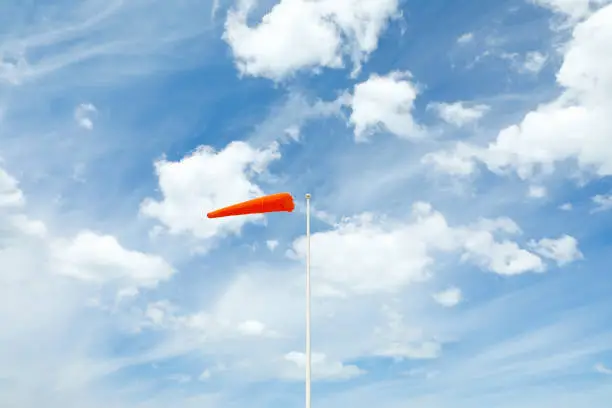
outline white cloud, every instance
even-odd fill
[[[422,131],[412,116],[414,102],[418,93],[416,86],[410,81],[411,75],[406,72],[393,72],[385,76],[372,75],[364,82],[358,83],[355,87],[350,103],[352,111],[349,121],[354,127],[355,141],[365,141],[374,133],[381,130],[387,131],[399,137],[406,138],[420,137]]]
[[[238,8],[230,11],[226,20],[224,38],[232,49],[238,68],[243,74],[280,80],[304,69],[316,69],[321,67],[334,68],[342,68],[344,56],[349,55],[357,72],[362,62],[377,48],[379,37],[390,19],[398,13],[398,0],[321,0],[316,2],[304,0],[281,0],[264,16],[261,22],[253,27],[249,27],[247,23],[248,17],[255,3],[247,0],[240,2]]]
[[[181,314],[178,307],[167,300],[148,304],[143,315],[143,319],[139,324],[138,330],[146,327],[172,331],[190,342],[197,341],[193,345],[207,343],[212,344],[238,338],[272,338],[277,336],[276,332],[270,329],[262,322],[254,319],[246,320],[238,320],[229,318],[213,311],[204,311],[188,314]]]
[[[596,208],[592,211],[595,212],[607,211],[611,209],[612,209],[612,195],[597,195],[593,197],[592,196],[592,201],[596,206]]]
[[[209,374],[218,377],[239,373],[241,378],[251,381],[278,379],[294,381],[303,379],[303,355],[295,350],[303,350],[304,322],[303,318],[304,308],[303,275],[293,268],[289,270],[285,267],[273,269],[266,264],[265,270],[247,270],[233,280],[226,290],[218,295],[215,302],[199,312],[181,314],[179,307],[166,302],[151,303],[144,314],[145,319],[139,326],[141,330],[161,330],[167,341],[152,353],[157,356],[182,355],[189,353],[214,357],[214,361],[224,366],[223,370],[208,365]],[[347,380],[363,373],[358,365],[350,362],[363,357],[381,356],[399,359],[430,359],[439,356],[441,346],[429,332],[420,328],[414,316],[405,316],[387,311],[381,312],[380,307],[383,297],[359,298],[329,298],[317,302],[317,307],[313,309],[313,327],[317,328],[317,337],[329,339],[323,343],[316,343],[313,355],[313,374],[315,380]],[[292,351],[288,359],[285,351]]]
[[[209,380],[212,376],[212,374],[211,370],[207,369],[201,373],[199,377],[198,376],[199,381],[205,381]]]
[[[595,365],[595,371],[601,374],[608,375],[612,375],[612,369],[608,368],[603,364],[601,363],[599,363]]]
[[[462,299],[462,294],[460,288],[450,288],[438,293],[433,295],[434,300],[443,306],[448,307],[453,307],[460,303]]]
[[[561,205],[560,204],[559,209],[560,209],[564,211],[571,211],[573,209],[573,205],[570,203],[565,203]]]
[[[17,180],[1,168],[0,169],[0,208],[15,207],[20,207],[25,204],[25,199],[23,194],[21,190],[19,189]]]
[[[318,380],[326,380],[330,381],[337,380],[348,380],[360,376],[366,372],[354,365],[346,365],[341,362],[330,360],[324,353],[312,353],[311,358],[313,379]],[[288,353],[284,356],[285,360],[291,363],[290,368],[285,372],[285,377],[297,380],[301,380],[305,375],[305,364],[306,362],[305,353],[293,351]]]
[[[4,329],[0,332],[0,378],[11,383],[13,391],[0,393],[3,404],[22,406],[12,401],[32,401],[25,390],[37,387],[41,390],[57,393],[59,401],[69,401],[74,393],[83,392],[93,380],[114,372],[118,364],[101,358],[99,346],[113,333],[117,320],[105,320],[104,312],[109,306],[99,299],[109,289],[114,293],[122,287],[152,286],[159,280],[167,279],[174,273],[173,268],[159,257],[125,249],[110,235],[103,236],[86,231],[77,234],[74,238],[60,238],[42,221],[31,218],[24,195],[17,187],[17,181],[4,171],[0,171],[5,182],[0,196],[19,197],[19,199],[2,200],[10,206],[0,206],[0,263],[2,270],[0,277],[0,320]],[[66,278],[65,272],[76,278],[86,277],[95,280],[96,285],[85,285],[81,280]],[[95,305],[97,310],[87,308]],[[55,226],[61,223],[49,222]]]
[[[531,187],[530,185],[528,192],[528,196],[531,198],[542,198],[546,197],[547,193],[547,192],[546,188],[542,186],[532,185]]]
[[[531,51],[523,55],[516,53],[512,53],[502,52],[496,55],[500,58],[509,62],[512,68],[519,74],[530,74],[535,75],[539,74],[546,65],[549,59],[548,55],[542,53],[538,51]]]
[[[457,43],[464,45],[473,41],[474,39],[474,34],[470,32],[462,35],[457,39]]]
[[[278,247],[279,243],[277,240],[269,240],[265,242],[267,246],[270,251],[273,251]]]
[[[220,5],[221,0],[212,0],[211,11],[211,19],[213,19],[216,17],[217,13],[218,12],[221,5],[221,3]]]
[[[462,256],[463,261],[471,261],[475,263],[485,270],[489,270],[501,275],[515,275],[530,272],[543,272],[546,266],[538,256],[520,247],[517,243],[506,240],[499,242],[496,241],[491,233],[486,231],[475,231],[467,235],[464,244],[466,252]]]
[[[38,220],[34,220],[23,214],[12,214],[5,217],[3,221],[5,226],[10,226],[14,230],[18,231],[26,235],[41,238],[47,237],[47,227],[43,222]]]
[[[447,170],[447,162],[462,163],[464,171],[474,171],[475,167],[465,163],[476,160],[481,161],[493,172],[515,171],[521,178],[529,178],[538,170],[546,174],[551,173],[557,163],[569,160],[576,162],[582,170],[605,176],[612,174],[612,121],[608,115],[612,105],[612,55],[600,50],[612,48],[612,5],[601,8],[575,27],[572,38],[566,48],[564,61],[557,75],[557,81],[565,90],[559,98],[528,113],[520,124],[505,128],[498,134],[497,139],[484,148],[460,143],[452,153],[444,152],[428,156],[428,162],[439,165],[442,170]]]
[[[249,336],[258,336],[263,335],[266,331],[266,326],[262,323],[258,321],[254,320],[251,320],[240,323],[238,326],[238,331],[244,335]]]
[[[141,205],[142,214],[156,219],[166,227],[170,234],[180,234],[189,233],[199,239],[205,240],[220,235],[238,233],[244,224],[263,218],[258,215],[207,220],[206,213],[215,209],[253,198],[263,194],[261,188],[252,181],[258,175],[263,173],[270,162],[280,157],[276,143],[266,149],[256,149],[243,142],[233,142],[217,153],[211,147],[201,147],[178,162],[173,162],[162,159],[155,163],[156,172],[162,197],[160,201],[150,198],[145,200]]]
[[[252,273],[246,266],[253,253],[239,263],[240,273],[251,277],[256,286],[250,286],[231,275],[237,271],[201,275],[197,270],[198,279],[192,280],[188,273],[155,292],[139,294],[135,283],[144,285],[167,276],[169,266],[163,267],[163,260],[145,251],[134,238],[142,238],[128,220],[120,225],[122,236],[121,240],[104,233],[86,231],[58,240],[53,237],[53,226],[74,223],[73,212],[66,219],[52,220],[49,232],[44,224],[21,213],[18,204],[25,202],[15,184],[4,190],[5,185],[0,180],[0,212],[7,210],[6,217],[0,218],[0,270],[0,319],[3,329],[0,334],[0,401],[9,406],[22,406],[13,402],[10,396],[15,395],[27,406],[80,406],[88,408],[103,406],[126,407],[130,403],[118,401],[126,397],[132,405],[152,407],[161,406],[203,407],[242,405],[243,390],[254,408],[263,404],[250,393],[253,383],[242,389],[243,383],[251,381],[249,374],[266,378],[291,378],[300,380],[303,375],[303,353],[295,352],[285,355],[287,351],[303,349],[303,269],[296,266],[295,272],[289,262],[283,262],[282,270],[270,280],[265,274],[276,266],[262,264],[260,273]],[[375,307],[393,297],[386,292],[373,296],[360,296],[337,299],[318,299],[313,311],[317,338],[326,339],[316,343],[314,374],[322,379],[352,379],[364,372],[356,362],[364,357],[383,356],[395,358],[434,358],[441,355],[442,344],[432,332],[439,330],[439,323],[426,312],[403,302],[413,302],[410,290],[426,299],[427,307],[431,307],[430,293],[416,285],[398,293],[403,322],[397,325],[381,323]],[[431,216],[416,214],[412,220],[387,220],[380,222],[376,216],[369,227],[355,231],[355,236],[372,232],[371,240],[381,239],[390,246],[390,251],[382,244],[383,256],[390,254],[402,260],[401,252],[418,239],[425,236],[425,255],[433,260],[429,273],[444,265],[437,263],[434,251],[454,251],[450,257],[467,251],[459,242],[477,232],[493,235],[493,243],[500,243],[502,235],[516,233],[519,227],[507,220],[490,220],[472,225],[444,226],[443,232],[430,239],[427,235],[437,223],[417,219]],[[84,309],[82,300],[114,281],[133,283],[118,290],[118,297],[141,295],[126,310],[116,311],[111,315]],[[147,313],[149,326],[141,329],[159,331],[128,334],[113,331],[138,304],[169,296],[168,289],[179,303],[174,309],[171,305],[152,304]],[[202,380],[215,378],[214,383],[204,389],[220,387],[229,394],[228,402],[192,396],[201,391],[202,387],[176,390],[177,384],[158,383],[169,378],[181,382],[185,379],[196,379],[199,373]],[[177,179],[167,178],[165,186],[160,175],[160,196],[154,198],[160,207],[154,217],[170,230],[172,222],[160,220],[165,213],[160,208],[172,202],[163,187],[182,181],[177,173]],[[257,186],[256,175],[265,165],[258,167],[259,160],[244,159],[248,163],[244,172],[229,172],[245,182],[239,186]],[[116,376],[93,382],[91,387],[83,385],[92,378],[91,371],[107,374],[123,364],[129,364],[138,361],[138,369],[120,371],[118,385]],[[194,353],[149,372],[146,362],[178,354],[185,350]],[[346,257],[334,273],[351,273],[358,262],[352,261],[350,251],[341,248],[337,255]],[[176,36],[186,38],[183,20],[167,14],[165,6],[160,13],[169,26],[177,26]],[[390,271],[385,260],[371,263],[370,278],[381,272],[383,279],[389,279],[389,272],[404,273],[401,269]],[[77,280],[54,275],[66,267],[75,276],[82,274],[97,281],[101,285],[87,285]],[[195,199],[198,217],[194,216],[193,230],[210,220],[205,219],[206,205]],[[146,49],[152,42],[169,43],[152,25],[153,41],[129,40],[130,46],[141,43]],[[89,198],[90,189],[97,179],[93,165],[88,190],[78,191],[79,198]],[[228,382],[216,362],[225,359],[230,370],[245,371],[228,373]],[[167,369],[182,373],[183,368],[174,366],[188,360],[189,374],[179,374],[168,377]],[[200,189],[200,183],[210,185],[210,179],[194,177],[190,182],[191,189]],[[197,1],[178,2],[195,16],[203,16],[193,8]],[[452,243],[440,250],[432,241],[444,241],[449,229]],[[167,221],[192,205],[171,207]],[[117,360],[106,361],[115,350],[114,345],[125,343]],[[139,69],[130,64],[112,61],[126,71],[140,73]],[[487,323],[515,321],[496,313]],[[269,390],[268,385],[257,381],[257,387],[266,400]],[[160,395],[159,389],[175,388],[176,396]],[[418,232],[405,246],[395,241],[409,237],[408,232]],[[141,359],[142,346],[152,345],[154,350]],[[52,85],[39,79],[35,88],[47,89]],[[284,230],[272,237],[285,240],[290,232]],[[203,195],[215,201],[219,188]],[[184,162],[166,162],[165,168],[180,167]],[[77,207],[83,202],[65,197],[69,205]],[[324,391],[320,396],[322,405],[331,405]],[[152,146],[167,143],[151,135]],[[131,2],[127,9],[140,9],[139,4],[148,2]],[[65,31],[58,31],[64,43],[71,44],[75,42],[65,38]],[[64,51],[57,54],[63,61],[53,58],[59,64],[66,64]],[[378,405],[396,405],[378,396]],[[42,403],[36,402],[32,388],[40,392]],[[420,205],[415,211],[420,214],[428,213],[427,207]],[[148,26],[150,19],[138,19],[138,26]],[[524,302],[517,302],[509,308],[515,313]],[[210,166],[214,155],[208,155],[203,167]],[[215,256],[204,261],[215,269]],[[354,246],[365,253],[369,250],[366,244]],[[172,132],[171,138],[181,138],[182,130]],[[112,162],[112,168],[121,172],[121,163]],[[358,408],[365,403],[336,405]],[[474,394],[474,388],[465,387],[465,395]],[[112,180],[112,174],[106,174],[102,184]],[[84,2],[90,7],[107,2]],[[215,206],[228,203],[223,196]],[[84,31],[78,28],[76,36],[85,36]],[[373,377],[385,374],[376,368]],[[284,124],[275,135],[281,134],[288,124]],[[104,395],[97,393],[97,386],[103,387]],[[56,256],[56,263],[47,262],[51,256]],[[357,261],[373,254],[360,254]],[[434,365],[447,365],[445,361],[436,361]],[[575,406],[597,406],[584,402]],[[350,293],[343,283],[336,285]],[[445,387],[440,391],[456,389],[460,387]],[[101,99],[111,102],[107,95],[101,95]],[[116,401],[106,401],[110,393]],[[106,25],[109,17],[99,18]],[[85,19],[77,28],[90,23]],[[150,401],[135,401],[143,396]],[[94,92],[107,91],[99,86]],[[361,391],[349,386],[356,395]],[[113,69],[106,64],[99,64],[106,69]],[[45,205],[44,212],[54,210]],[[89,351],[91,358],[82,359]],[[81,76],[74,75],[75,80],[81,81]],[[10,204],[11,210],[4,208],[4,204]],[[251,144],[250,151],[265,151],[255,149]],[[76,290],[64,289],[65,284]],[[480,403],[484,406],[497,406],[493,404]],[[138,54],[144,51],[134,46]],[[179,191],[175,196],[179,201],[181,196]],[[219,277],[224,282],[212,282]],[[190,234],[198,235],[192,230],[186,230]],[[387,392],[394,395],[397,388]],[[112,20],[116,26],[126,27]],[[211,171],[218,171],[220,167],[213,167]],[[138,131],[132,135],[138,140]],[[101,30],[97,22],[94,29]],[[275,395],[281,399],[287,399],[282,395]],[[56,264],[62,267],[53,271]],[[28,146],[18,146],[26,151]],[[32,122],[38,119],[32,114]],[[467,346],[473,343],[466,339]],[[445,377],[444,368],[440,377]],[[97,337],[93,343],[90,337]],[[61,75],[71,76],[72,72]],[[122,116],[132,112],[122,112]],[[423,402],[423,406],[433,403]]]
[[[528,72],[535,73],[539,73],[543,68],[548,60],[547,56],[539,52],[529,52],[526,56],[524,63],[522,68]]]
[[[568,235],[564,235],[557,239],[542,239],[537,242],[531,242],[530,247],[537,253],[544,257],[555,261],[560,265],[564,265],[583,258],[583,255],[578,247],[578,241],[573,237]]]
[[[401,238],[408,238],[413,229],[410,224],[397,223],[397,224],[377,222],[371,214],[365,214],[344,221],[332,231],[318,232],[312,235],[312,246],[318,248],[318,256],[312,259],[313,272],[319,282],[323,280],[333,286],[338,286],[341,292],[345,286],[356,292],[373,292],[397,289],[410,282],[427,279],[427,266],[433,261],[427,253],[427,245],[414,237],[410,239],[411,245],[407,245]],[[305,242],[302,238],[293,243],[293,249],[298,257],[304,258]],[[431,233],[446,233],[446,224]],[[418,223],[414,232],[420,232]]]
[[[52,251],[51,256],[54,261],[55,271],[60,274],[77,279],[98,283],[116,282],[129,287],[135,286],[154,287],[161,281],[169,279],[175,272],[168,263],[158,256],[127,250],[122,247],[114,236],[100,235],[89,231],[85,231],[78,234],[74,239],[66,240],[58,240],[52,244]]]
[[[392,292],[407,293],[406,279],[427,277],[430,271],[419,269],[419,261],[425,259],[433,266],[433,256],[436,251],[474,254],[478,264],[489,264],[502,273],[517,273],[517,267],[506,265],[507,260],[495,261],[499,254],[495,247],[506,244],[494,238],[500,234],[520,234],[520,228],[509,218],[484,219],[468,226],[450,227],[442,216],[425,203],[416,203],[410,220],[400,221],[365,215],[346,220],[332,230],[313,235],[313,246],[319,248],[313,266],[313,284],[326,284],[337,290],[371,295],[360,297],[331,297],[319,298],[313,317],[319,336],[330,339],[317,350],[313,372],[317,380],[346,380],[361,374],[363,370],[350,362],[365,356],[401,359],[433,359],[440,355],[443,344],[413,316],[407,315],[409,307],[400,309],[384,306],[382,315],[376,311],[378,304]],[[302,347],[303,319],[294,318],[303,314],[303,282],[301,273],[284,266],[278,270],[252,271],[247,267],[205,311],[181,313],[178,307],[165,302],[149,304],[145,321],[140,327],[164,331],[169,341],[161,348],[166,354],[181,355],[190,352],[227,358],[228,372],[240,372],[241,378],[301,380],[303,373],[299,352],[293,352],[289,361],[279,350],[298,350]],[[539,258],[515,245],[510,259],[531,256]],[[293,245],[296,249],[292,256],[303,256],[299,238]],[[483,248],[479,243],[483,236],[491,238]],[[218,373],[209,366],[209,375]],[[251,353],[255,346],[258,353]]]
[[[74,116],[75,120],[79,126],[87,130],[92,130],[94,126],[92,118],[91,119],[92,114],[96,113],[97,111],[96,107],[90,103],[83,103],[76,107],[74,112]]]
[[[531,51],[524,54],[516,52],[508,52],[500,50],[493,48],[495,49],[489,49],[478,55],[467,67],[472,67],[476,64],[481,62],[486,58],[498,58],[509,63],[509,65],[517,74],[526,74],[535,75],[539,74],[546,65],[549,59],[548,55],[538,51]],[[491,42],[491,46],[495,44],[496,40],[489,39]]]
[[[293,125],[285,129],[285,133],[294,141],[299,141],[300,137],[300,128],[297,126]]]
[[[503,275],[511,275],[529,272],[543,272],[547,267],[539,256],[519,246],[516,242],[505,239],[497,239],[498,235],[515,234],[520,231],[517,225],[506,218],[482,221],[473,225],[453,227],[449,226],[444,216],[425,203],[415,203],[410,220],[392,220],[366,213],[355,217],[345,219],[332,230],[314,233],[311,237],[313,247],[318,248],[317,257],[312,259],[313,272],[318,282],[327,284],[338,292],[369,293],[398,291],[407,284],[428,279],[434,262],[433,254],[437,252],[458,252],[464,261],[470,261],[484,269]],[[293,243],[290,256],[304,259],[305,241],[302,236]]]
[[[448,123],[457,127],[461,127],[477,121],[485,115],[490,109],[488,105],[475,105],[469,106],[464,102],[458,101],[460,102],[448,103],[432,103],[428,105],[428,109],[433,109],[441,119]]]
[[[194,10],[209,10],[210,2],[164,3],[152,8],[146,3],[135,3],[128,7],[120,0],[100,2],[88,0],[80,3],[67,13],[59,12],[49,16],[43,21],[28,19],[28,16],[41,12],[40,6],[35,6],[22,14],[16,13],[6,25],[7,33],[3,40],[3,46],[0,52],[0,83],[7,82],[12,85],[27,85],[33,81],[42,79],[56,89],[59,84],[64,92],[80,94],[82,90],[68,89],[62,87],[93,83],[106,86],[124,78],[132,79],[135,74],[144,76],[164,67],[177,67],[177,60],[173,58],[171,66],[167,59],[168,54],[177,55],[177,45],[187,40],[201,38],[211,26],[211,22],[194,17]],[[200,53],[182,53],[181,64],[194,64],[194,58],[202,58]],[[146,18],[146,24],[136,25],[129,23],[139,18]],[[93,59],[99,63],[87,66]],[[3,8],[3,14],[12,12]],[[134,49],[138,49],[139,53],[133,53]],[[28,27],[22,30],[17,27]]]
[[[576,20],[584,18],[591,14],[594,8],[609,2],[609,0],[531,0],[535,3],[543,7],[546,7],[556,12],[561,13],[573,20]]]

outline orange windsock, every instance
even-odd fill
[[[216,218],[241,215],[256,214],[260,214],[274,212],[291,212],[294,210],[295,206],[292,196],[288,193],[279,193],[265,196],[239,203],[210,212],[207,215],[208,218]]]

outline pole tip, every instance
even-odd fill
[[[305,196],[305,197],[308,201],[311,197],[311,194],[307,193]]]

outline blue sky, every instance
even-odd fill
[[[52,2],[7,0],[0,8],[0,404],[12,407],[296,407],[303,406],[304,346],[304,193],[313,194],[313,406],[448,408],[493,407],[607,407],[612,399],[612,285],[608,279],[612,196],[612,57],[612,7],[607,0],[515,0],[456,2],[445,0],[307,0],[57,1]],[[291,192],[297,199],[296,213],[211,221],[203,215],[214,208],[278,190]]]

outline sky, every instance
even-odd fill
[[[608,0],[185,0],[29,0],[3,0],[0,5],[0,401],[1,407],[158,408],[171,406],[207,408],[290,408],[304,406],[305,194],[312,193],[313,407],[470,408],[489,406],[501,408],[606,408],[612,399],[612,234],[612,3]],[[296,198],[295,213],[208,220],[205,212],[243,200],[286,190]]]

